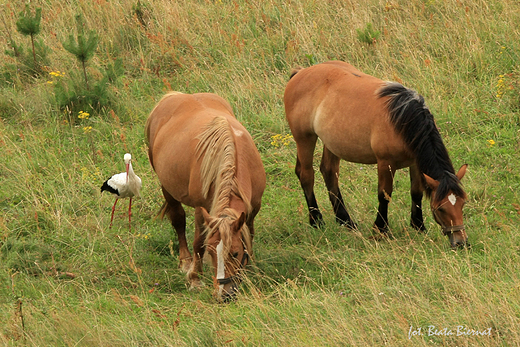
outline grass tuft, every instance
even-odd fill
[[[9,53],[0,52],[0,320],[0,345],[154,346],[229,345],[348,345],[357,346],[392,345],[429,345],[498,346],[520,344],[519,224],[520,220],[519,105],[520,4],[512,0],[473,1],[455,0],[315,2],[301,1],[187,1],[147,0],[72,2],[51,0],[34,3],[41,11],[40,31],[34,47],[42,73],[34,74],[33,50],[12,44],[27,41],[15,28],[24,4],[8,4],[1,15],[6,35],[0,35],[0,42]],[[463,183],[469,198],[463,213],[472,249],[454,252],[425,207],[427,232],[418,233],[409,226],[410,196],[408,171],[396,171],[389,221],[394,240],[373,241],[371,228],[377,212],[377,175],[375,167],[341,162],[340,185],[347,207],[360,230],[351,231],[336,225],[319,167],[321,142],[315,153],[316,195],[326,223],[322,229],[310,228],[302,190],[294,172],[296,148],[284,116],[283,95],[291,67],[305,66],[336,59],[348,61],[363,71],[383,79],[398,81],[424,95],[455,166],[470,164]],[[154,219],[163,201],[159,182],[148,162],[143,130],[147,115],[164,93],[173,90],[189,93],[214,92],[229,100],[237,117],[250,132],[260,152],[268,179],[260,213],[255,221],[254,262],[248,268],[237,301],[224,305],[214,302],[210,265],[205,265],[204,289],[189,292],[184,274],[178,271],[177,239],[168,221]],[[134,169],[143,181],[142,197],[133,203],[132,232],[128,231],[125,200],[118,203],[113,228],[108,228],[113,197],[99,192],[103,180],[124,169],[121,159],[125,152],[132,152]],[[99,41],[85,68],[60,45],[75,31],[75,15],[82,14],[86,27],[95,29]],[[490,336],[457,335],[457,328],[483,332],[490,328]],[[188,239],[193,237],[193,209],[187,208]],[[87,93],[85,74],[91,87]]]

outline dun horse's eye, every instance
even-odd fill
[[[236,257],[237,259],[239,254],[240,253],[236,252],[232,254],[232,257],[236,259]]]

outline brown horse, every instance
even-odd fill
[[[230,104],[217,95],[208,93],[188,94],[173,92],[164,96],[149,115],[146,126],[146,136],[149,143],[149,159],[160,181],[166,202],[163,208],[163,214],[167,214],[178,235],[180,266],[186,272],[191,288],[201,287],[202,283],[199,276],[202,272],[202,259],[207,248],[214,268],[214,284],[217,300],[225,301],[233,297],[240,281],[240,271],[250,260],[254,230],[253,221],[259,211],[266,180],[261,158],[249,133],[234,116]],[[187,245],[185,233],[185,212],[181,203],[195,208],[195,232],[192,257]]]
[[[338,185],[340,158],[354,163],[377,164],[378,172],[378,195],[379,205],[375,226],[378,231],[384,234],[388,233],[388,205],[392,195],[394,173],[398,169],[410,167],[412,208],[411,213],[411,225],[417,230],[425,230],[421,207],[423,190],[430,199],[432,211],[435,219],[449,239],[453,248],[466,245],[467,237],[463,223],[462,208],[467,197],[459,182],[467,170],[464,164],[456,174],[432,115],[420,95],[398,83],[386,82],[361,72],[345,62],[332,61],[293,71],[285,91],[284,99],[286,116],[297,145],[296,173],[300,181],[308,206],[311,225],[318,226],[323,222],[313,190],[314,181],[313,154],[318,136],[322,140],[324,147],[320,168],[326,184],[337,221],[352,229],[357,227],[346,210]]]

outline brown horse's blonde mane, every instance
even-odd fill
[[[203,196],[207,198],[213,185],[214,190],[210,213],[215,219],[213,223],[209,226],[210,230],[205,237],[208,238],[212,235],[214,230],[219,230],[223,241],[225,250],[229,251],[231,244],[231,236],[230,223],[223,222],[230,217],[234,220],[238,218],[237,212],[229,207],[231,196],[234,195],[242,199],[246,205],[246,209],[248,213],[251,211],[251,205],[239,188],[236,176],[236,148],[232,128],[225,117],[215,117],[205,128],[203,132],[198,136],[199,142],[197,145],[196,150],[199,159],[202,158],[201,164],[202,190]],[[248,250],[251,250],[250,234],[246,224],[242,229],[244,241]]]

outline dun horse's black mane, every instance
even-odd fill
[[[455,194],[459,196],[466,196],[455,173],[453,166],[436,125],[433,116],[425,104],[423,97],[413,90],[407,88],[398,83],[388,83],[378,91],[378,97],[389,97],[387,104],[391,122],[397,131],[403,138],[413,152],[416,159],[417,165],[420,171],[440,182],[436,195],[436,199],[442,199],[447,195],[450,190]],[[429,197],[431,194],[431,189],[427,188],[426,192]]]

